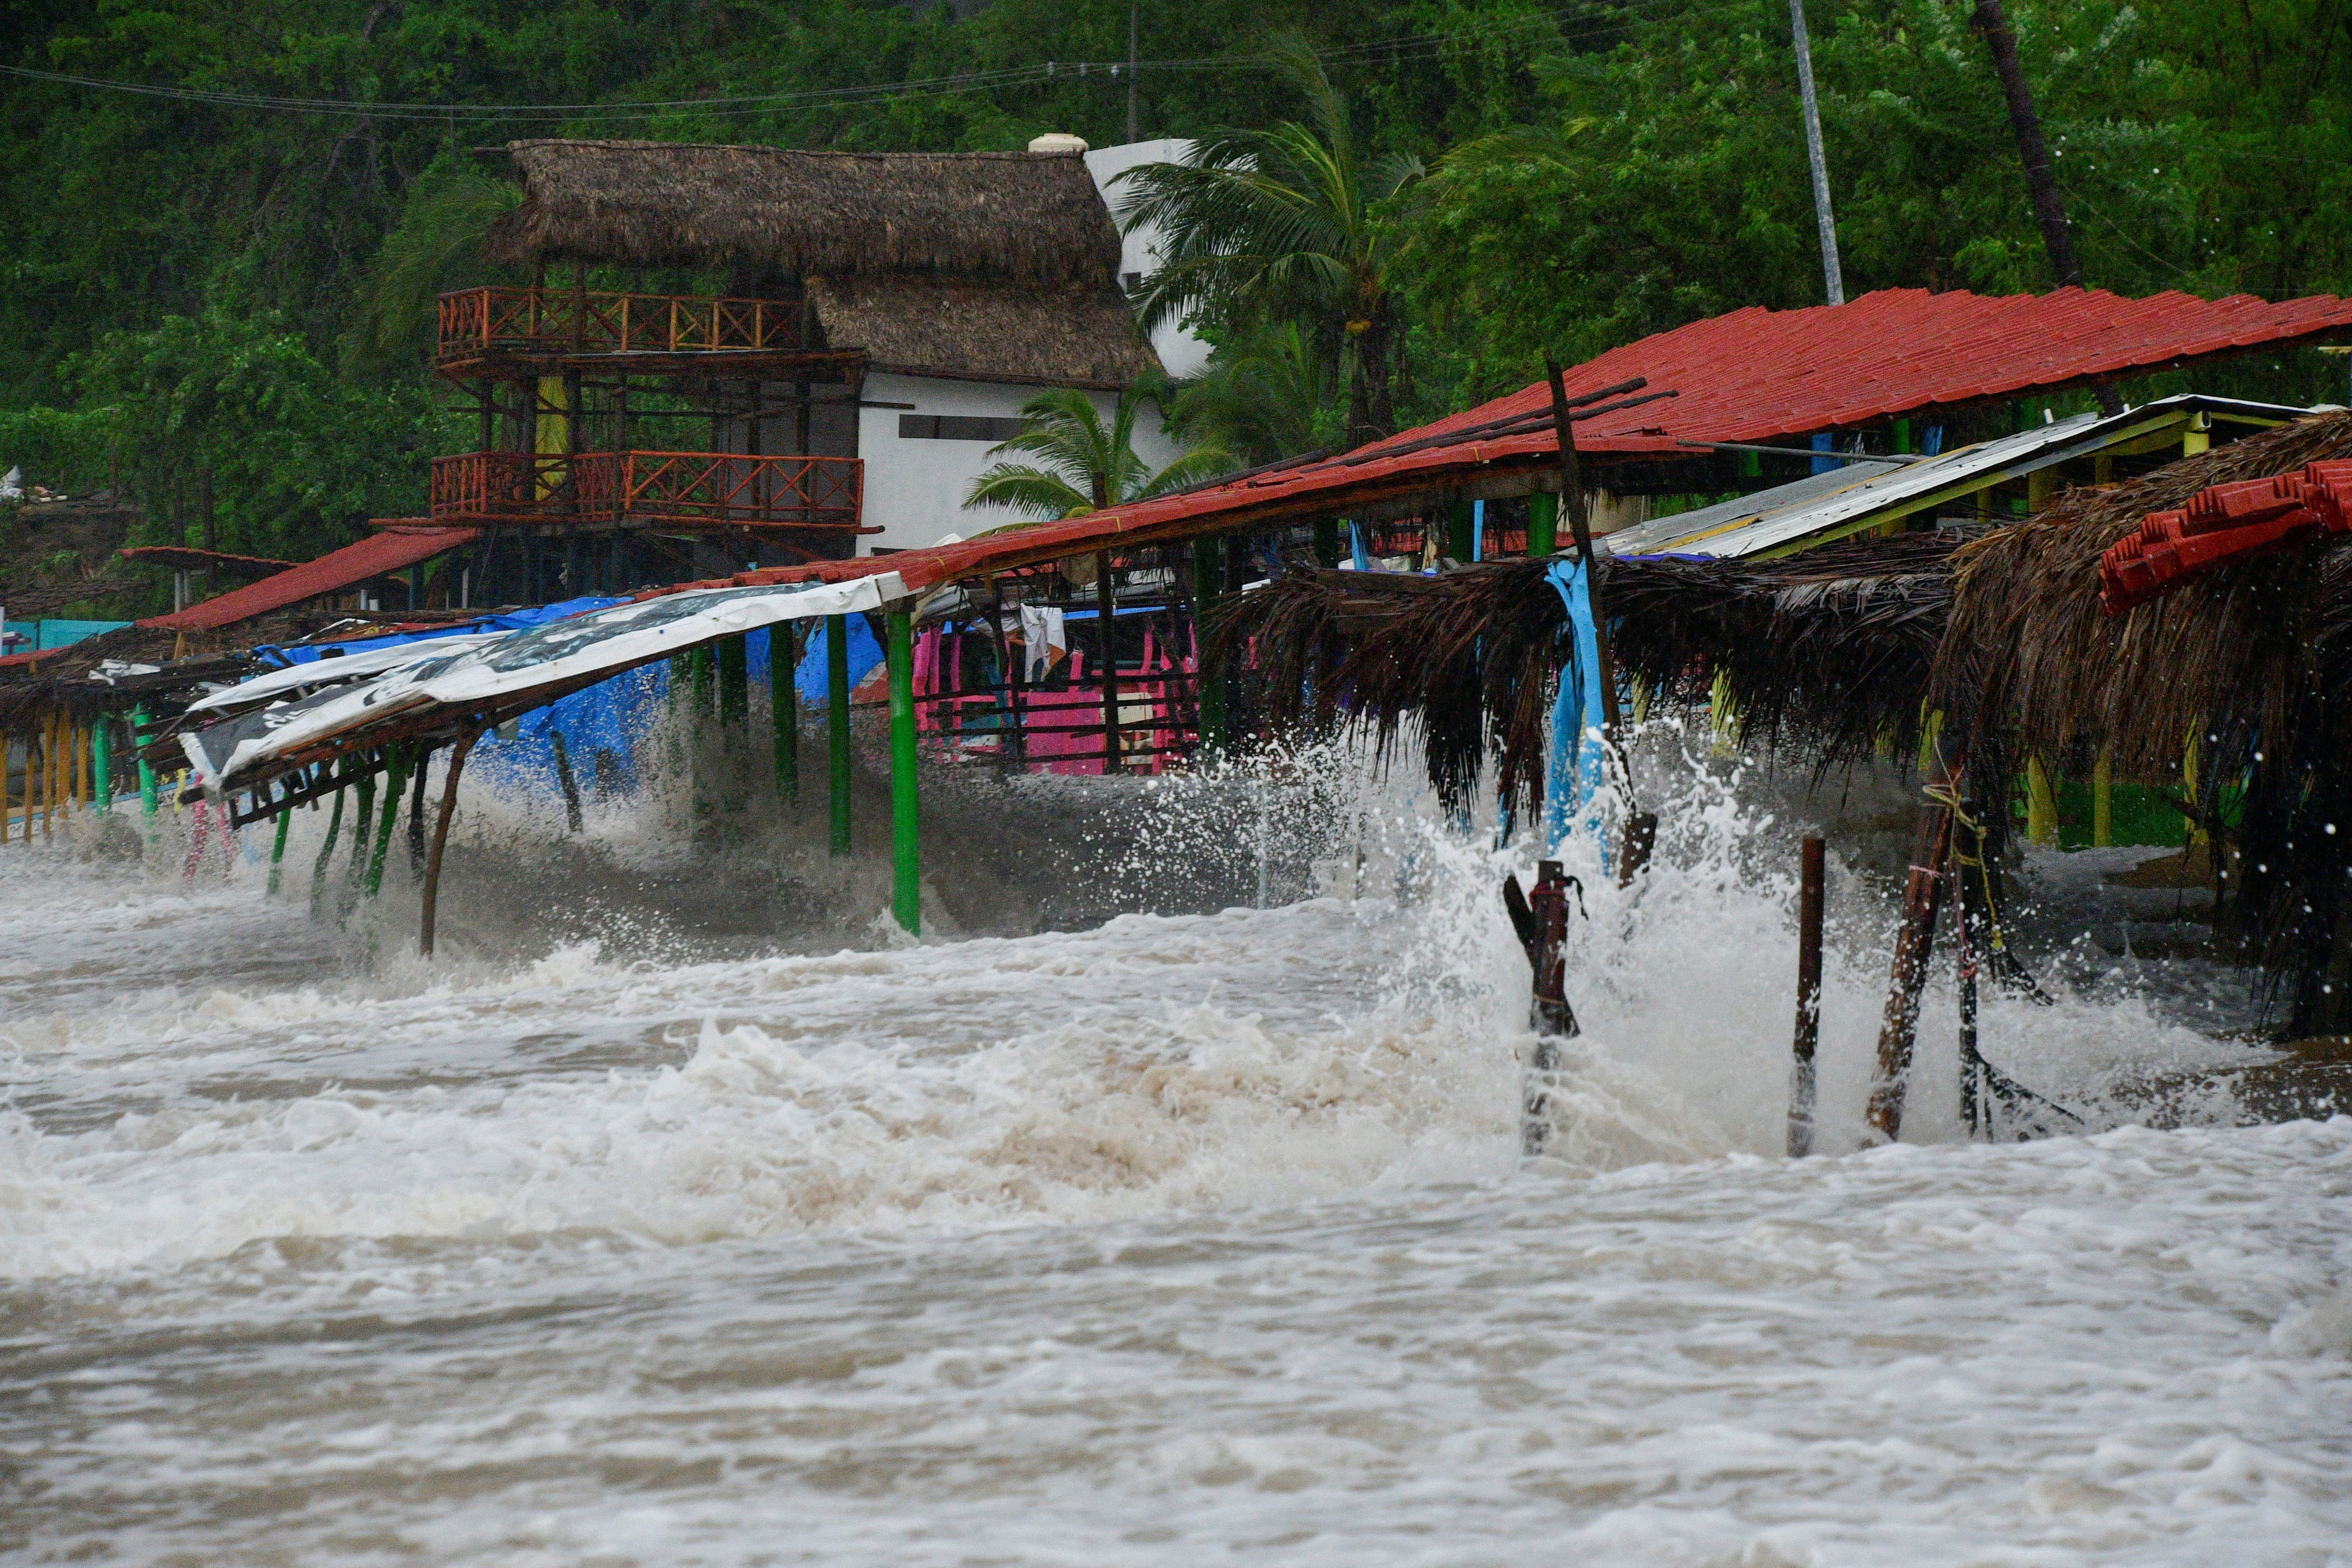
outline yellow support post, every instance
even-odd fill
[[[2029,758],[2027,772],[2028,798],[2028,840],[2033,843],[2053,847],[2057,844],[2059,834],[2058,814],[2053,792],[2048,774],[2040,758]]]
[[[2182,453],[2184,456],[2200,455],[2210,449],[2210,416],[2200,413],[2193,417],[2182,440]]]
[[[2093,778],[2093,843],[2095,847],[2109,847],[2113,842],[2113,787],[2111,749],[2103,747],[2097,755]]]

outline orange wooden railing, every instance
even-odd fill
[[[629,519],[729,527],[796,526],[876,532],[861,527],[863,461],[840,457],[634,451],[572,455],[479,452],[436,458],[433,462],[430,512],[436,520],[454,522],[610,522]]]
[[[572,291],[552,288],[483,287],[441,296],[438,304],[438,358],[444,361],[470,359],[496,351],[550,353],[664,353],[800,349],[798,303],[759,299]]]

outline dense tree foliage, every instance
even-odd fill
[[[1124,141],[1128,5],[1120,0],[1003,0],[962,11],[861,0],[0,0],[0,64],[211,96],[149,96],[17,77],[0,78],[0,441],[69,486],[117,472],[148,501],[158,532],[273,554],[331,540],[363,518],[419,505],[425,454],[463,443],[439,428],[421,356],[421,298],[478,275],[467,240],[501,197],[478,178],[472,149],[530,135],[632,136],[889,149],[1013,148],[1048,129]],[[1821,290],[1783,0],[1583,0],[1559,10],[1524,0],[1143,0],[1137,121],[1145,137],[1312,121],[1313,108],[1262,55],[1276,36],[1303,37],[1337,85],[1363,158],[1416,158],[1433,170],[1371,214],[1396,278],[1400,422],[1525,379],[1543,348],[1573,356],[1737,305],[1815,303]],[[2233,0],[2217,6],[2020,0],[2010,8],[2053,141],[2091,282],[2118,289],[2287,294],[2352,287],[2352,19],[2343,0]],[[1849,291],[1895,285],[2010,290],[2043,286],[2043,262],[1985,53],[1958,0],[1813,0],[1812,29]],[[1195,402],[1234,447],[1281,444],[1335,423],[1332,409],[1267,406],[1268,396],[1345,397],[1346,374],[1265,321],[1237,322],[1224,391]],[[369,112],[247,105],[224,96],[367,103]],[[2317,393],[2323,369],[2305,355],[2273,391]]]

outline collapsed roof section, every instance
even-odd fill
[[[417,564],[475,540],[478,529],[394,526],[332,552],[175,612],[137,622],[142,628],[184,632],[211,631],[276,612],[309,600],[341,591]]]

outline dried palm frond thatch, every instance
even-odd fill
[[[1212,645],[1231,653],[1253,647],[1271,721],[1369,726],[1383,754],[1408,723],[1423,739],[1431,782],[1449,810],[1465,804],[1490,758],[1503,800],[1524,811],[1542,793],[1545,724],[1570,646],[1559,595],[1544,579],[1551,562],[1511,559],[1433,577],[1297,570],[1220,609],[1212,621]],[[1920,698],[1948,603],[1948,540],[1924,535],[1839,544],[1790,560],[1716,562],[1645,558],[1603,560],[1601,585],[1622,673],[1670,702],[1705,702],[1722,675],[1743,737],[1764,745],[1804,747],[1824,758],[1862,754],[1885,739],[1907,746],[1916,738]]]
[[[491,225],[484,254],[496,266],[579,260],[649,266],[735,264],[769,267],[790,277],[910,271],[995,277],[1045,286],[1116,287],[1121,252],[1120,238],[1081,158],[1074,152],[873,153],[634,141],[532,140],[509,143],[506,152],[523,180],[524,202]]]

